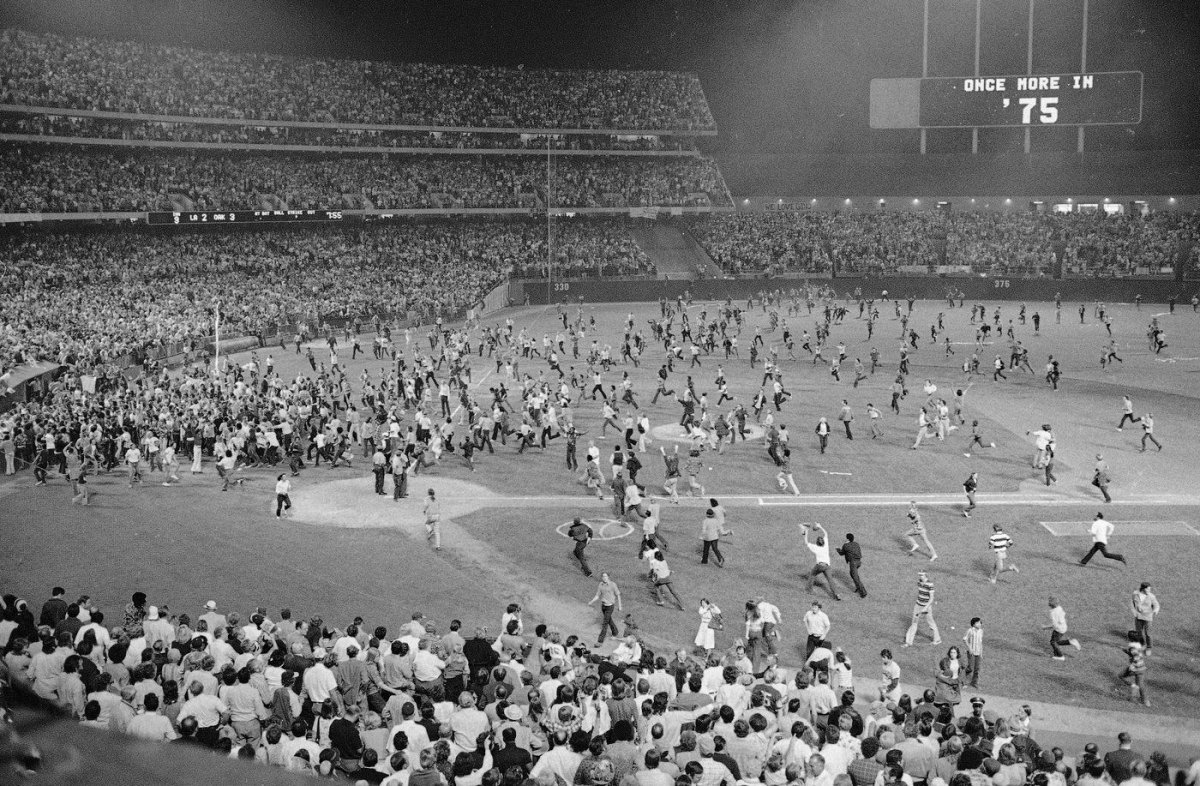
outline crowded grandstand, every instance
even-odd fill
[[[104,739],[173,743],[148,758],[190,751],[256,768],[227,776],[271,783],[278,773],[388,786],[1197,786],[1200,765],[1186,741],[1160,750],[1137,742],[1139,712],[1161,703],[1183,715],[1195,686],[1171,690],[1163,674],[1184,683],[1173,641],[1151,647],[1152,568],[1094,596],[1117,597],[1137,629],[1103,645],[1123,666],[1116,695],[1094,696],[1043,666],[987,665],[1031,682],[980,684],[983,626],[978,617],[944,642],[934,621],[932,572],[944,587],[974,571],[971,556],[942,553],[926,537],[914,498],[952,507],[919,472],[954,475],[953,516],[971,519],[976,481],[957,456],[997,448],[977,421],[968,427],[966,391],[1030,369],[1014,400],[979,417],[1020,418],[1049,494],[1057,444],[1049,424],[1036,432],[1034,397],[1058,393],[1059,362],[1050,354],[1043,384],[1020,343],[1063,321],[1062,286],[1125,282],[1144,362],[1171,362],[1165,328],[1178,303],[1195,312],[1200,213],[1179,210],[857,209],[831,196],[823,209],[735,198],[701,77],[684,70],[560,69],[337,58],[240,52],[8,28],[0,31],[0,518],[14,535],[32,522],[3,512],[7,496],[70,488],[53,500],[38,496],[47,518],[130,542],[128,552],[151,566],[139,575],[74,574],[52,562],[0,584],[0,772],[26,778],[62,760],[64,753],[27,743],[39,733],[21,712],[70,723],[63,751]],[[686,598],[694,635],[640,619],[686,607],[669,579],[696,555],[661,525],[674,504],[699,521],[704,565],[725,566],[725,482],[767,477],[728,518],[761,515],[770,495],[803,497],[792,475],[804,439],[853,441],[850,397],[874,383],[903,453],[890,466],[834,465],[813,486],[856,474],[869,484],[898,477],[911,531],[899,559],[921,558],[922,570],[872,577],[874,597],[916,596],[908,634],[894,640],[913,647],[918,621],[928,623],[934,654],[904,673],[890,647],[866,652],[860,633],[813,602],[814,579],[839,603],[828,554],[834,546],[864,604],[853,533],[835,544],[820,523],[800,522],[802,562],[784,582],[744,555],[736,576],[698,584]],[[514,558],[500,544],[502,532],[457,524],[494,503],[550,533],[528,536],[554,553],[536,571],[584,574],[591,603],[513,575],[514,592],[540,596],[545,619],[488,592],[402,623],[360,575],[324,584],[342,546],[369,555],[394,549],[448,576],[494,588]],[[149,518],[170,521],[186,506],[241,526],[348,523],[309,564],[268,565],[281,550],[334,530],[269,531],[272,542],[191,541],[207,535],[182,529],[150,538],[125,508],[151,504]],[[1116,368],[1115,307],[1099,287],[1065,304],[1071,326],[1095,329],[1070,340],[1081,368],[1106,329],[1100,371]],[[197,583],[221,598],[190,607],[199,588],[182,573],[160,580],[155,567],[233,553]],[[1030,505],[1078,503],[1030,495],[1022,437],[997,471]],[[1083,650],[1052,593],[1046,661]],[[588,544],[616,540],[636,569],[614,572],[626,593],[583,553]],[[928,442],[971,442],[914,470],[900,416],[919,422],[915,449]],[[1041,585],[979,612],[1047,617]],[[539,494],[568,491],[573,506],[595,505],[564,523],[539,519]],[[292,582],[362,613],[336,618],[268,582]],[[841,398],[837,427],[800,414],[801,394]],[[1012,544],[997,522],[984,537],[993,586]],[[638,303],[597,307],[580,294],[623,283]],[[1011,288],[1045,296],[1002,309],[978,293]],[[1102,455],[1079,462],[1108,503],[1108,469]],[[884,441],[880,409],[864,398],[852,405]],[[408,600],[418,580],[397,568],[387,591]],[[1126,416],[1153,440],[1153,417],[1126,400]],[[1050,742],[1060,700],[1070,743]],[[362,531],[388,526],[389,541],[356,541]],[[196,493],[152,502],[130,501],[138,493]],[[1143,287],[1163,306],[1142,314]],[[1080,377],[1112,396],[1106,377]],[[1108,715],[1079,724],[1097,702]]]

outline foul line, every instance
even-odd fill
[[[937,506],[960,506],[966,503],[963,494],[925,494],[815,494],[795,496],[732,495],[710,494],[700,497],[680,497],[680,505],[704,507],[710,497],[715,497],[723,503],[733,506],[826,507],[869,507],[906,506],[913,500],[920,505]],[[1098,498],[1085,496],[1028,496],[1015,493],[977,494],[977,503],[982,511],[991,506],[1004,507],[1043,506],[1074,506],[1103,504]],[[603,502],[582,493],[578,495],[488,495],[455,497],[460,500],[479,502],[482,507],[536,503],[549,504],[612,506],[608,496]],[[1114,500],[1109,507],[1122,505],[1163,506],[1200,506],[1200,496],[1147,496]],[[649,494],[650,498],[660,501],[669,499],[659,494]]]

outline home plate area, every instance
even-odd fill
[[[1115,532],[1120,538],[1135,537],[1172,537],[1179,536],[1200,537],[1200,531],[1187,522],[1179,520],[1130,520],[1126,521],[1110,520],[1115,527]],[[1090,528],[1093,521],[1043,521],[1039,522],[1050,534],[1057,537],[1078,536],[1091,536]]]

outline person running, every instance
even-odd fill
[[[790,488],[792,495],[798,497],[800,494],[791,467],[790,459],[791,453],[789,448],[784,447],[781,454],[781,459],[776,477],[779,488],[785,492]]]
[[[971,437],[964,453],[964,457],[971,457],[971,451],[977,444],[981,449],[988,447],[995,448],[995,443],[991,442],[985,443],[982,438],[982,428],[978,420],[976,419],[972,421],[971,430]]]
[[[436,551],[441,551],[441,539],[440,522],[441,518],[440,505],[434,489],[429,488],[423,510],[425,518],[425,527],[427,534],[427,541],[432,541]]]
[[[904,647],[911,647],[914,642],[919,622],[924,621],[930,629],[933,645],[941,644],[940,632],[932,613],[935,588],[926,571],[922,570],[917,573],[917,598],[912,611],[910,625],[905,635]]]
[[[978,484],[978,472],[971,472],[968,477],[963,483],[963,487],[967,498],[968,504],[964,509],[962,513],[965,518],[970,518],[971,511],[977,507],[975,497]]]
[[[1080,565],[1086,566],[1094,555],[1098,553],[1110,560],[1127,564],[1126,558],[1121,554],[1108,552],[1108,542],[1115,528],[1113,524],[1105,519],[1102,513],[1097,512],[1091,525],[1090,530],[1093,542],[1091,548],[1080,561]]]
[[[1042,629],[1051,629],[1050,643],[1052,651],[1052,658],[1057,661],[1066,661],[1060,645],[1069,644],[1078,651],[1082,648],[1078,639],[1071,637],[1068,630],[1066,615],[1065,611],[1054,596],[1048,596],[1050,623],[1042,626]]]
[[[1097,454],[1093,477],[1091,481],[1092,485],[1097,487],[1101,492],[1106,503],[1111,503],[1112,499],[1108,491],[1108,486],[1111,480],[1109,473],[1109,465],[1104,459],[1102,454]]]
[[[277,475],[277,481],[275,489],[276,497],[276,518],[280,518],[284,516],[290,517],[290,511],[292,507],[290,497],[291,481],[283,474]]]
[[[869,402],[866,410],[871,426],[872,439],[876,439],[885,436],[881,426],[882,414],[879,409]]]
[[[919,546],[915,538],[920,538],[923,542],[930,555],[930,561],[936,560],[938,556],[928,537],[920,514],[917,508],[917,504],[914,499],[910,504],[907,515],[911,527],[904,535],[910,545],[907,555],[911,555],[918,551]]]
[[[1146,441],[1148,440],[1155,444],[1159,452],[1163,449],[1162,445],[1153,434],[1154,426],[1154,419],[1152,413],[1146,412],[1140,419],[1143,430],[1141,445],[1139,452],[1146,453]]]
[[[808,576],[807,592],[812,593],[815,580],[819,576],[823,576],[828,590],[835,601],[840,601],[832,580],[830,572],[830,551],[827,533],[822,524],[816,523],[811,525],[816,532],[815,542],[809,542],[809,525],[802,523],[798,525],[802,533],[805,545],[812,553],[815,559],[815,563]]]
[[[1006,563],[1008,556],[1008,550],[1013,544],[1012,538],[1004,532],[1001,524],[997,523],[992,526],[993,531],[989,539],[988,545],[993,555],[993,566],[989,580],[991,584],[996,584],[1000,575],[1008,570],[1019,574],[1019,567]]]
[[[674,504],[679,504],[678,483],[681,476],[678,455],[679,448],[676,444],[672,453],[667,453],[664,446],[660,446],[660,452],[663,457],[665,466],[665,477],[662,490],[667,493]]]
[[[680,611],[684,611],[684,605],[673,587],[670,569],[661,550],[656,550],[649,555],[650,569],[650,574],[653,581],[656,593],[656,605],[665,606],[664,598],[669,595]]]
[[[1133,424],[1140,421],[1134,414],[1134,407],[1131,399],[1128,395],[1124,395],[1122,404],[1123,414],[1120,422],[1117,428],[1118,431],[1122,431],[1126,422]]]
[[[591,576],[592,572],[585,554],[585,550],[593,535],[592,529],[579,517],[575,517],[567,534],[575,543],[573,550],[573,556],[578,561],[585,576]]]

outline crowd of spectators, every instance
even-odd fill
[[[1145,753],[1129,733],[1073,753],[1039,744],[1029,711],[1005,711],[973,698],[968,709],[959,689],[943,680],[950,657],[941,660],[936,683],[902,694],[898,680],[871,696],[834,643],[819,635],[806,664],[795,671],[749,657],[740,639],[729,650],[652,652],[631,625],[612,654],[593,653],[579,635],[525,622],[516,603],[501,616],[499,636],[456,619],[443,626],[417,612],[398,628],[359,616],[341,626],[284,608],[276,614],[261,604],[242,614],[209,601],[197,610],[168,609],[165,600],[136,592],[126,606],[100,610],[87,595],[73,601],[57,586],[36,617],[30,603],[11,594],[2,599],[0,672],[12,690],[25,690],[91,729],[198,750],[318,777],[385,786],[901,786],[1169,786],[1172,777],[1164,753]],[[1200,766],[1195,764],[1176,781],[1195,786]]]
[[[8,29],[0,33],[0,103],[150,114],[243,119],[260,119],[471,127],[684,130],[714,129],[715,124],[696,75],[663,71],[551,70],[325,59],[242,53],[206,52],[187,48],[51,35]]]
[[[955,213],[940,211],[886,212],[811,212],[771,211],[710,215],[694,222],[690,229],[721,269],[733,274],[826,273],[830,271],[870,273],[925,272],[943,265],[978,273],[1013,275],[1050,275],[1059,255],[1068,274],[1115,276],[1168,274],[1189,255],[1200,235],[1200,214],[1165,212],[1141,216],[1090,214],[1053,214],[981,212]]]
[[[420,208],[457,207],[517,208],[534,206],[545,197],[548,178],[553,180],[557,207],[729,204],[729,197],[715,165],[705,158],[633,158],[597,155],[556,159],[551,165],[537,156],[394,156],[233,153],[193,153],[76,147],[49,144],[0,147],[0,213],[172,210],[182,196],[188,209],[221,210],[273,207],[278,199],[289,209]]]
[[[469,149],[639,151],[690,151],[696,148],[693,137],[640,135],[482,133],[439,131],[401,131],[338,127],[255,126],[244,122],[223,124],[164,122],[38,114],[0,112],[0,133],[111,140],[195,142],[222,144],[245,144],[397,148]]]
[[[511,272],[540,271],[552,242],[558,269],[603,270],[616,275],[653,272],[621,221],[557,219],[550,239],[544,222],[532,219],[486,220],[451,220],[379,222],[348,227],[319,226],[151,232],[133,230],[62,233],[33,230],[0,235],[0,372],[26,362],[49,361],[89,368],[134,352],[178,343],[199,342],[211,336],[217,301],[226,335],[265,333],[278,325],[305,319],[314,326],[328,319],[454,315],[475,304]]]

